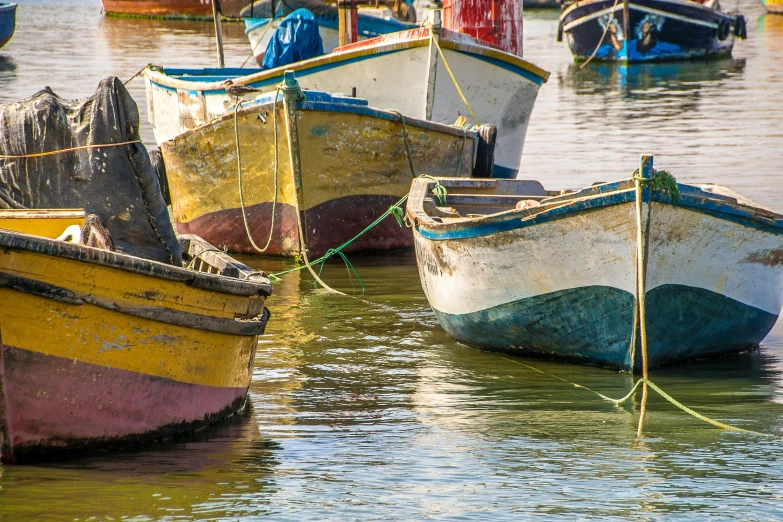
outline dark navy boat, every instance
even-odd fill
[[[2,48],[13,36],[15,29],[15,17],[17,4],[0,2],[0,48]]]
[[[627,63],[657,60],[671,60],[712,57],[729,57],[736,38],[747,37],[745,18],[740,13],[729,13],[721,11],[718,0],[708,0],[703,3],[693,0],[583,0],[563,4],[558,35],[558,41],[565,34],[574,57],[579,61],[592,59]]]

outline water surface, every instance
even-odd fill
[[[154,520],[243,519],[268,515],[275,519],[503,519],[541,516],[594,519],[783,519],[783,443],[783,326],[778,325],[755,353],[675,367],[653,373],[655,381],[679,399],[703,413],[739,426],[778,435],[770,439],[720,431],[685,415],[653,395],[644,438],[636,439],[637,406],[616,407],[588,391],[565,384],[557,376],[618,398],[632,386],[632,377],[607,370],[488,354],[456,344],[440,329],[422,293],[411,254],[352,257],[367,289],[362,301],[315,290],[303,271],[284,276],[269,304],[274,316],[259,346],[248,411],[227,423],[189,438],[45,465],[0,468],[0,516],[5,520]],[[749,21],[749,39],[736,45],[734,59],[704,63],[620,67],[595,63],[581,69],[572,63],[566,44],[555,43],[556,14],[534,11],[525,16],[526,57],[553,73],[542,89],[531,122],[524,156],[524,175],[556,189],[627,177],[637,165],[639,153],[655,153],[657,165],[685,181],[723,183],[774,209],[783,212],[783,104],[783,17],[765,16],[759,3],[739,2]],[[17,35],[0,53],[0,104],[26,97],[47,85],[64,97],[87,97],[108,74],[128,79],[147,63],[184,66],[212,65],[215,60],[210,23],[105,19],[97,3],[36,0],[20,4]],[[227,64],[240,65],[250,53],[240,25],[225,25]],[[349,293],[359,288],[337,261],[324,270],[326,280]],[[128,84],[142,111],[144,140],[152,144],[142,81]],[[292,266],[280,260],[253,260],[253,264],[273,272]]]

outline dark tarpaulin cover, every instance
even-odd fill
[[[0,159],[0,208],[58,209],[65,208],[83,208],[89,213],[99,216],[110,232],[118,252],[181,266],[181,251],[164,202],[157,177],[153,170],[146,148],[140,142],[122,146],[85,149],[40,157]],[[92,97],[79,100],[63,100],[47,87],[30,98],[0,107],[0,155],[22,155],[61,150],[78,146],[126,142],[140,139],[138,108],[120,80],[114,76],[102,81]]]
[[[315,16],[306,9],[298,9],[287,16],[275,31],[266,49],[263,60],[262,70],[283,66],[303,60],[323,55],[323,46]]]

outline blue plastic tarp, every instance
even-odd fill
[[[282,66],[322,55],[324,50],[317,22],[315,17],[308,9],[298,9],[287,16],[275,31],[266,49],[263,60],[262,69],[264,70]]]

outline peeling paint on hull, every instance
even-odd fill
[[[409,218],[418,220],[413,234],[423,289],[443,326],[453,336],[466,344],[501,351],[562,358],[631,371],[631,344],[634,318],[636,226],[632,185],[622,182],[587,189],[581,193],[544,199],[538,207],[437,224],[420,212],[421,191],[412,193],[408,206]],[[773,327],[783,305],[783,260],[777,255],[783,245],[783,217],[681,184],[683,196],[677,206],[655,191],[652,202],[648,191],[643,204],[644,227],[649,226],[646,288],[646,300],[650,368],[693,359],[747,350],[757,346]],[[638,370],[640,354],[635,359]]]
[[[306,101],[297,103],[298,141],[300,148],[303,203],[300,207],[309,255],[320,255],[352,238],[408,192],[412,177],[403,132],[407,138],[412,162],[416,173],[470,176],[474,163],[475,133],[456,128],[408,118],[404,130],[398,114],[358,105]],[[161,145],[171,192],[173,216],[180,232],[195,232],[217,246],[244,253],[256,253],[247,236],[242,216],[233,115],[227,115]],[[295,211],[296,197],[287,138],[288,123],[281,103],[274,112],[272,104],[263,103],[240,111],[237,120],[240,143],[245,211],[253,241],[262,248],[270,236],[272,205],[276,204],[275,219],[268,255],[295,256],[300,250]],[[390,215],[386,220],[352,245],[347,251],[382,251],[413,246],[410,229],[399,226]],[[277,176],[274,170],[275,161],[273,113],[277,116],[278,130]],[[324,96],[309,91],[309,97]]]

